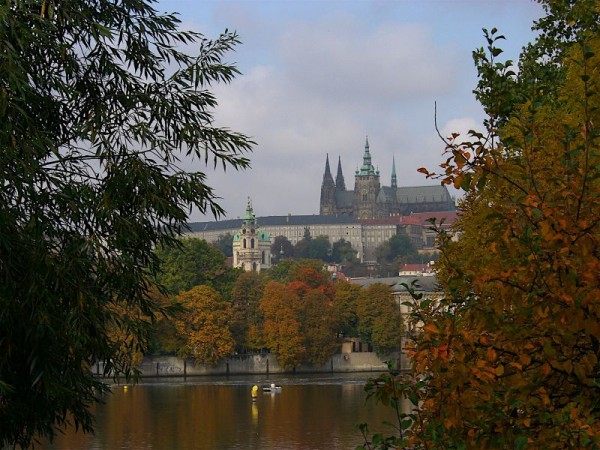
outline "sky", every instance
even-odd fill
[[[479,128],[484,115],[472,92],[478,82],[471,52],[485,45],[482,28],[497,28],[506,38],[501,45],[504,59],[517,60],[521,48],[534,39],[533,21],[544,14],[538,2],[527,0],[247,0],[161,0],[157,6],[160,11],[179,13],[183,28],[200,32],[208,39],[216,39],[225,29],[237,31],[242,44],[224,58],[235,63],[242,73],[231,84],[212,87],[219,104],[215,112],[215,124],[249,135],[258,144],[249,156],[252,166],[244,171],[214,169],[198,161],[191,162],[189,169],[207,172],[209,185],[215,189],[228,219],[243,217],[250,196],[256,216],[318,214],[321,183],[328,154],[334,178],[340,157],[347,189],[354,187],[354,172],[362,163],[365,141],[368,136],[373,163],[380,171],[382,185],[389,185],[394,157],[399,187],[436,184],[416,171],[422,166],[434,171],[443,160],[444,145],[435,129],[435,103],[437,107],[437,124],[443,136]],[[211,221],[215,218],[193,211],[189,221]]]

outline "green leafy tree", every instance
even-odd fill
[[[364,341],[372,344],[376,352],[380,354],[388,353],[395,350],[399,350],[404,327],[403,321],[400,312],[399,306],[394,299],[391,288],[381,283],[375,283],[365,288],[361,291],[359,299],[356,302],[356,311],[358,319],[358,329],[359,335]]]
[[[357,251],[353,249],[351,243],[342,239],[341,239],[332,245],[331,260],[332,262],[341,263],[350,263],[357,262]]]
[[[376,251],[377,257],[380,262],[398,262],[402,260],[408,261],[411,258],[415,257],[418,253],[416,248],[407,234],[403,230],[394,235],[390,239],[379,246]]]
[[[148,345],[144,352],[147,354],[164,355],[175,355],[180,348],[184,345],[183,339],[178,334],[173,320],[181,310],[181,305],[175,301],[174,297],[168,296],[153,288],[150,293],[154,301],[163,308],[169,312],[169,314],[161,314],[156,317],[151,326],[148,339]]]
[[[143,346],[147,329],[140,321],[119,314],[120,309],[137,310],[151,321],[158,310],[149,294],[150,279],[158,272],[159,262],[152,249],[171,244],[187,221],[190,208],[219,215],[223,211],[203,172],[188,172],[180,169],[183,156],[223,167],[246,168],[249,161],[242,155],[254,145],[246,136],[213,125],[213,109],[218,103],[209,88],[217,83],[231,81],[239,71],[223,58],[239,42],[235,33],[226,32],[214,40],[205,39],[201,34],[179,30],[179,19],[172,14],[158,14],[148,2],[17,0],[4,3],[0,10],[0,211],[0,270],[2,281],[0,295],[0,445],[29,447],[35,436],[52,437],[57,429],[73,422],[87,432],[92,430],[92,406],[108,387],[93,377],[89,366],[104,360],[107,373],[131,375],[131,358],[120,358],[117,345],[110,338],[116,327],[139,337]],[[195,47],[198,51],[189,55],[177,49]]]
[[[337,315],[339,319],[339,333],[346,337],[358,337],[358,318],[356,310],[356,303],[361,295],[361,286],[341,280],[335,283],[335,290],[334,303]]]
[[[270,249],[273,256],[274,263],[278,263],[282,260],[292,258],[294,255],[294,247],[288,239],[284,235],[275,237]]]
[[[218,237],[217,241],[213,242],[211,245],[221,251],[225,257],[233,257],[233,235],[229,233],[224,234]]]
[[[305,228],[303,239],[296,243],[293,253],[296,258],[315,259],[319,259],[323,261],[329,261],[331,256],[331,245],[327,236],[319,236],[315,238],[311,236],[309,228]]]
[[[214,365],[224,358],[233,353],[235,343],[230,328],[231,320],[233,315],[230,303],[224,300],[216,290],[207,286],[197,286],[188,291],[182,292],[178,295],[177,300],[185,309],[177,317],[174,322],[178,333],[184,341],[184,346],[178,350],[178,355],[185,358],[191,358],[203,364]]]
[[[236,342],[236,348],[239,352],[243,352],[249,348],[263,348],[262,342],[259,337],[262,326],[262,319],[259,308],[259,303],[264,291],[264,282],[261,276],[255,272],[244,272],[239,276],[234,284],[232,291],[231,298],[233,314],[231,326],[233,336]]]
[[[310,241],[308,253],[308,258],[313,259],[318,259],[324,261],[330,261],[331,257],[331,245],[327,236],[318,236]]]
[[[203,240],[195,238],[189,238],[178,241],[176,245],[159,246],[155,253],[162,262],[162,271],[157,278],[158,282],[165,286],[170,293],[175,295],[182,291],[188,290],[195,286],[204,285],[212,287],[222,294],[228,297],[236,277],[240,274],[239,270],[228,267],[223,253]]]

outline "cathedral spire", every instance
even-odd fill
[[[368,166],[372,165],[371,164],[371,160],[370,149],[368,139],[368,135],[366,138],[365,147],[365,151],[363,157],[363,165]]]
[[[357,171],[357,175],[365,176],[372,175],[378,175],[371,161],[371,154],[370,154],[368,137],[367,135],[365,145],[365,150],[363,156],[363,163],[359,171]]]
[[[342,171],[341,162],[341,157],[338,157],[338,165],[336,179],[336,190],[340,191],[344,191],[346,190],[345,183]]]
[[[327,153],[325,170],[323,178],[321,189],[320,208],[320,215],[330,215],[334,214],[335,206],[335,192],[336,188],[330,169],[328,154]]]
[[[323,186],[333,184],[333,178],[331,174],[329,160],[328,155],[327,153],[326,159],[326,163],[324,175],[322,184]]]
[[[395,164],[395,156],[393,156],[392,172],[391,177],[391,188],[396,189],[397,187],[397,180]]]

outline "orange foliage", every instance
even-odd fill
[[[410,349],[415,374],[426,379],[411,442],[416,446],[443,448],[600,448],[600,437],[600,175],[599,134],[595,124],[600,123],[600,101],[597,93],[600,86],[600,41],[594,37],[572,51],[566,64],[569,73],[556,101],[543,104],[525,103],[516,115],[500,130],[501,145],[448,143],[449,158],[443,165],[442,182],[466,189],[458,229],[462,237],[455,243],[442,235],[442,257],[437,266],[447,298],[438,305],[414,310],[419,320],[426,322],[422,333]]]
[[[197,286],[179,294],[177,300],[186,308],[186,312],[180,313],[175,321],[175,326],[178,332],[185,340],[185,344],[178,354],[183,357],[190,357],[202,363],[214,365],[221,359],[233,353],[234,347],[234,341],[229,327],[232,317],[231,305],[222,299],[219,293],[209,286]]]

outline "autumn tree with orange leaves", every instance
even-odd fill
[[[260,310],[264,318],[263,327],[263,336],[266,345],[276,355],[278,363],[287,370],[303,363],[322,364],[340,348],[336,335],[339,323],[333,301],[334,291],[332,283],[322,272],[307,266],[300,266],[292,272],[293,281],[286,284],[280,282],[272,281],[267,284],[260,302]]]
[[[415,410],[401,417],[400,435],[391,440],[367,441],[364,448],[477,448],[522,449],[600,448],[600,164],[598,124],[600,120],[600,46],[598,1],[544,0],[548,14],[538,24],[541,32],[539,40],[524,50],[518,75],[511,71],[511,62],[498,62],[500,36],[493,30],[486,34],[488,48],[474,53],[481,80],[476,93],[487,111],[486,133],[471,132],[471,142],[465,143],[456,134],[446,141],[447,159],[440,174],[424,172],[465,191],[456,230],[462,236],[455,243],[442,233],[439,278],[446,296],[440,303],[416,300],[414,319],[424,322],[423,332],[411,346],[412,374],[404,378],[397,373],[381,385],[392,386],[412,401]],[[385,390],[371,384],[373,396]],[[410,379],[420,382],[417,390]]]
[[[176,299],[185,309],[175,320],[175,326],[178,332],[185,341],[185,345],[178,352],[180,356],[192,358],[201,363],[213,365],[223,358],[232,354],[234,350],[234,341],[229,326],[232,316],[232,312],[230,303],[222,299],[221,295],[211,287],[205,286],[197,286],[188,291],[181,292]]]

